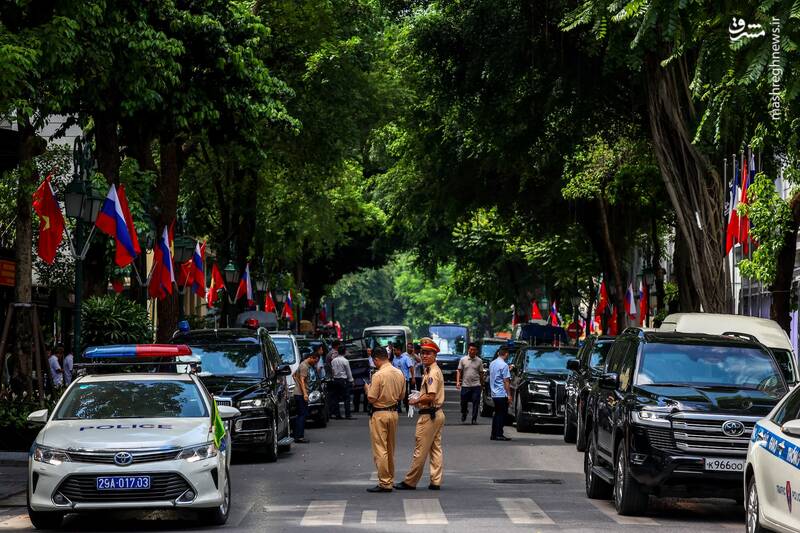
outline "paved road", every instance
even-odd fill
[[[260,463],[257,458],[240,456],[234,460],[234,506],[227,528],[242,531],[381,531],[425,532],[477,530],[483,528],[506,531],[617,531],[702,532],[744,530],[744,513],[731,500],[652,500],[648,517],[617,517],[610,502],[588,501],[583,492],[582,455],[563,443],[559,427],[545,433],[519,434],[511,427],[506,433],[515,440],[507,443],[489,441],[489,419],[479,419],[480,426],[461,425],[454,400],[446,404],[447,424],[444,435],[446,471],[442,491],[427,491],[428,480],[424,476],[417,491],[370,495],[364,490],[376,483],[369,445],[366,416],[354,421],[334,421],[325,429],[308,429],[309,445],[296,445],[275,464]],[[69,531],[190,531],[198,529],[193,522],[161,513],[142,517],[74,517],[64,527]],[[25,504],[20,499],[0,502],[0,531],[30,529],[23,507],[11,507],[9,503]],[[399,433],[397,471],[401,477],[409,463],[413,442],[413,422],[403,416]],[[447,390],[448,398],[456,399],[456,390]]]

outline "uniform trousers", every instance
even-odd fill
[[[410,468],[404,480],[407,485],[416,486],[422,476],[426,461],[430,455],[430,483],[434,485],[441,485],[443,473],[442,429],[445,423],[445,418],[443,410],[438,410],[433,419],[427,414],[420,415],[416,426],[415,439],[415,447]]]
[[[396,443],[396,437],[398,421],[398,413],[393,411],[378,411],[371,415],[369,424],[371,441],[374,460],[376,466],[379,486],[391,489],[394,482],[394,454]]]

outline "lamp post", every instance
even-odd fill
[[[576,332],[578,327],[578,318],[579,306],[581,302],[581,296],[577,293],[574,294],[569,298],[573,308],[573,322],[576,327]],[[578,333],[578,337],[580,337],[580,333]]]
[[[83,262],[87,253],[93,232],[85,235],[86,225],[93,225],[102,206],[104,198],[94,192],[90,180],[91,173],[94,168],[91,145],[85,137],[80,137],[75,140],[73,155],[74,172],[72,181],[67,186],[65,192],[65,209],[68,217],[75,220],[74,236],[71,243],[71,251],[75,260],[74,315],[73,352],[77,357],[80,353],[82,324],[81,319],[81,312],[83,285]]]

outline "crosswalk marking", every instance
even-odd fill
[[[497,498],[497,500],[510,520],[514,524],[556,524],[531,498]]]
[[[448,521],[443,511],[438,499],[404,499],[403,504],[407,524],[412,525],[447,525]]]
[[[341,525],[343,524],[347,500],[322,500],[320,501],[312,501],[308,506],[301,522],[301,526],[322,526]]]
[[[587,500],[602,513],[620,525],[630,525],[655,526],[660,525],[654,520],[647,517],[638,517],[618,515],[614,506],[610,501],[600,500]]]
[[[364,510],[362,513],[361,524],[369,524],[373,525],[377,523],[377,510]]]

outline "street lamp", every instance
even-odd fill
[[[237,282],[238,278],[238,274],[236,266],[234,265],[232,261],[229,261],[223,272],[224,272],[224,277],[227,284],[233,284]]]
[[[83,279],[83,261],[87,255],[93,232],[93,225],[103,205],[104,197],[94,192],[91,184],[90,177],[94,167],[91,144],[86,137],[79,137],[74,140],[73,161],[74,171],[73,178],[66,188],[65,195],[65,209],[68,217],[75,220],[74,236],[71,243],[71,252],[75,260],[75,284],[74,291],[75,297],[73,341],[73,353],[79,356],[81,344],[81,314]],[[87,224],[92,226],[92,230],[86,237],[85,233]]]
[[[196,241],[190,237],[184,236],[179,236],[174,239],[174,262],[178,263],[178,264],[187,262],[192,257],[196,247]]]

